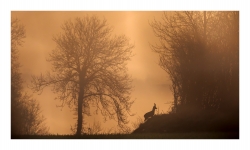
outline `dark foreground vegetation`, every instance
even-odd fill
[[[78,136],[74,135],[18,135],[12,135],[11,139],[239,139],[239,120],[232,116],[228,115],[223,115],[223,113],[206,112],[201,112],[196,114],[188,113],[183,114],[177,113],[156,115],[149,119],[145,122],[140,124],[139,127],[130,134],[94,134],[90,135],[86,134]]]
[[[224,116],[223,114],[219,114],[216,116],[213,114],[205,114],[199,115],[201,114],[194,115],[193,113],[192,117],[190,114],[186,115],[174,114],[165,114],[161,115],[157,115],[147,121],[139,126],[133,133],[171,133],[192,132],[239,132],[239,124],[238,120],[234,120],[228,116]]]
[[[238,132],[189,132],[185,133],[155,133],[135,134],[108,134],[88,135],[83,135],[79,136],[71,135],[26,135],[16,136],[12,136],[12,139],[237,139],[240,137],[239,136]]]
[[[232,138],[237,139],[239,138],[239,122],[236,118],[238,117],[231,117],[228,115],[208,113],[203,113],[199,114],[185,114],[187,115],[181,114],[169,114],[157,115],[151,118],[147,121],[139,126],[132,134],[145,134],[154,133],[163,134],[174,136],[171,138],[219,138],[228,139]]]

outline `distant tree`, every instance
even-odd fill
[[[209,109],[229,112],[225,109],[233,111],[237,115],[239,103],[239,12],[200,12],[182,12],[164,13],[163,19],[160,21],[154,21],[150,24],[152,27],[155,34],[159,39],[160,43],[159,45],[152,45],[152,49],[160,55],[160,66],[168,73],[172,83],[172,90],[174,97],[174,103],[175,109],[179,110],[191,107],[195,112],[199,109]]]
[[[13,118],[12,127],[14,127],[13,130],[12,134],[15,135],[15,134],[19,134],[24,135],[22,134],[31,135],[44,135],[49,133],[49,128],[46,126],[45,121],[46,120],[44,116],[41,115],[41,111],[39,103],[29,95],[27,93],[23,93],[25,94],[22,94],[21,99],[19,99],[18,103],[12,104],[16,106],[12,109],[13,114]]]
[[[12,100],[14,101],[18,101],[15,99],[20,99],[21,95],[22,83],[23,83],[21,77],[20,68],[20,64],[18,60],[18,46],[21,46],[25,37],[25,31],[24,26],[20,25],[19,20],[17,19],[12,19],[11,22],[11,83],[14,83],[12,84],[11,85],[11,92]]]
[[[52,72],[48,72],[45,76],[41,74],[41,76],[33,76],[32,85],[33,85],[32,89],[35,91],[41,91],[48,86],[52,86],[53,91],[58,94],[58,98],[62,103],[61,108],[66,104],[77,113],[77,129],[76,134],[78,135],[82,134],[83,114],[90,115],[90,104],[96,107],[96,112],[100,110],[105,119],[108,117],[117,121],[119,126],[122,127],[128,122],[126,112],[130,113],[130,108],[133,103],[130,99],[131,87],[131,79],[127,72],[126,62],[131,58],[131,50],[134,46],[130,44],[128,39],[124,35],[120,36],[111,36],[112,28],[109,27],[105,19],[101,20],[94,16],[90,17],[86,16],[83,18],[77,18],[73,21],[70,20],[65,22],[62,26],[63,33],[56,36],[53,39],[57,45],[50,55],[48,61],[52,63],[53,67]]]
[[[37,101],[31,98],[28,94],[23,91],[23,86],[22,88],[23,82],[21,77],[20,68],[20,64],[18,60],[18,47],[21,46],[25,37],[25,30],[23,25],[21,25],[18,19],[12,19],[11,22],[11,133],[12,135],[29,134],[29,135],[34,134],[47,134],[49,129],[45,126],[44,122],[45,118],[39,114],[41,113],[40,108],[40,107]]]

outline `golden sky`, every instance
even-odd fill
[[[158,64],[159,56],[151,50],[149,45],[157,43],[157,39],[154,35],[152,30],[149,24],[154,18],[158,20],[162,18],[163,12],[157,11],[146,12],[140,11],[133,12],[125,11],[110,11],[105,12],[97,11],[89,12],[85,11],[77,12],[78,11],[71,12],[69,11],[65,12],[53,11],[49,12],[41,11],[32,12],[32,11],[23,12],[11,11],[11,17],[18,18],[25,27],[26,33],[25,43],[19,49],[19,61],[22,65],[21,70],[23,79],[25,83],[26,90],[28,90],[27,85],[30,83],[31,75],[38,75],[47,71],[50,71],[50,64],[46,60],[49,54],[56,46],[52,38],[54,36],[61,32],[61,26],[66,20],[78,17],[84,17],[85,14],[98,16],[100,19],[105,18],[110,26],[114,27],[113,34],[119,35],[124,34],[131,39],[131,43],[135,43],[135,47],[133,50],[134,56],[128,65],[129,73],[133,79],[134,90],[132,93],[132,99],[137,99],[131,109],[131,112],[136,114],[134,117],[129,117],[130,123],[136,121],[137,117],[143,118],[144,114],[152,109],[154,102],[157,106],[160,113],[169,111],[170,104],[169,103],[173,101],[173,97],[169,88],[170,84],[167,73],[162,70]],[[58,101],[54,100],[55,96],[48,87],[44,90],[42,94],[33,93],[33,97],[36,98],[41,106],[42,112],[46,119],[46,123],[50,128],[50,132],[53,134],[71,134],[70,126],[73,126],[76,120],[66,105],[63,109],[55,107],[61,103]],[[101,116],[93,114],[90,116],[85,116],[87,124],[87,126],[95,121],[100,121],[104,129],[107,130],[116,126],[116,121],[110,121],[104,122]]]

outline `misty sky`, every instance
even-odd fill
[[[170,104],[173,100],[173,97],[169,88],[170,84],[167,73],[162,70],[158,64],[159,56],[150,49],[150,44],[154,44],[158,42],[149,24],[153,19],[160,20],[164,12],[157,11],[153,12],[118,12],[114,11],[110,12],[55,12],[35,12],[29,11],[27,12],[11,12],[11,18],[18,18],[25,27],[26,33],[25,43],[19,49],[19,61],[22,65],[21,70],[25,88],[29,93],[33,93],[27,87],[31,79],[31,75],[38,75],[47,71],[50,71],[51,65],[45,60],[48,58],[49,54],[56,45],[52,38],[61,32],[61,26],[63,22],[69,19],[73,20],[77,17],[84,17],[86,14],[91,15],[95,15],[101,19],[105,18],[108,24],[114,28],[112,35],[117,35],[124,34],[130,38],[131,43],[135,44],[133,51],[134,56],[128,65],[129,73],[132,76],[134,88],[131,98],[136,100],[130,111],[136,115],[132,117],[129,117],[130,123],[134,122],[138,116],[142,118],[144,114],[152,109],[154,102],[157,105],[159,113],[165,112],[169,111]],[[42,112],[46,119],[46,123],[50,128],[50,133],[67,134],[71,134],[70,127],[77,121],[66,105],[63,109],[55,107],[60,104],[60,101],[54,100],[55,96],[47,86],[41,95],[34,93],[33,96],[38,101],[41,106]],[[90,116],[84,116],[88,125],[93,123],[93,121],[100,121],[104,129],[107,130],[113,127],[116,127],[116,121],[110,121],[104,122],[101,116],[93,114]]]

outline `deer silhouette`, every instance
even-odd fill
[[[153,116],[155,112],[155,109],[157,109],[156,106],[155,102],[152,110],[153,111],[147,112],[144,116],[145,120],[144,120],[145,122],[148,118]]]

